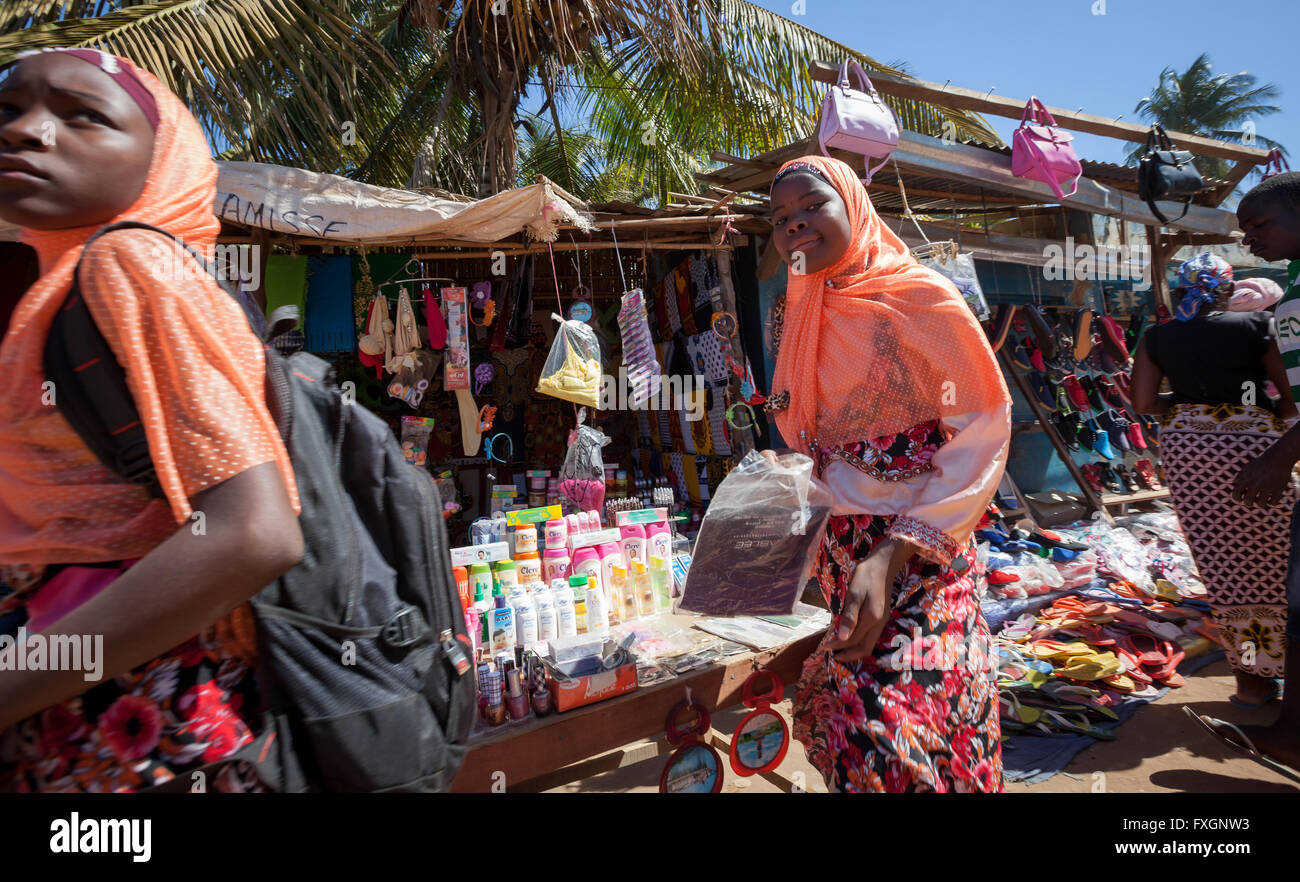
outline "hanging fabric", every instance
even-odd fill
[[[308,350],[315,353],[351,352],[356,346],[355,322],[353,317],[351,284],[352,258],[345,256],[320,256],[309,258],[308,290],[305,325]]]
[[[509,322],[506,333],[506,347],[517,348],[525,346],[530,342],[532,327],[534,272],[534,262],[533,255],[527,254],[517,264],[511,281]]]
[[[385,364],[385,368],[391,373],[416,370],[421,363],[420,352],[421,343],[408,289],[404,285],[399,291],[395,328],[392,345],[392,356]]]
[[[369,308],[366,333],[358,341],[359,357],[363,364],[376,368],[376,377],[382,379],[384,365],[391,360],[393,353],[393,332],[395,327],[390,317],[386,299],[380,294],[375,294],[372,298]]]
[[[438,299],[432,288],[428,283],[423,283],[422,288],[430,349],[441,350],[446,347],[447,333],[447,328]]]

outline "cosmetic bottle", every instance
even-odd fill
[[[612,570],[615,566],[623,567],[626,572],[627,565],[626,559],[620,546],[613,542],[607,542],[597,546],[597,552],[600,556],[601,566],[601,581],[607,601],[613,606],[614,602],[612,591]]]
[[[556,622],[560,637],[569,637],[576,636],[576,614],[573,601],[573,594],[566,579],[552,581],[551,592],[556,614]]]
[[[529,715],[530,702],[529,697],[522,684],[518,668],[509,670],[506,678],[507,686],[507,694],[506,701],[510,718],[521,721]]]
[[[533,598],[537,616],[537,640],[542,641],[550,641],[556,639],[559,635],[557,613],[555,606],[555,600],[552,591],[544,584],[535,586]]]
[[[494,598],[494,607],[489,613],[489,627],[490,639],[489,646],[494,654],[502,650],[511,650],[515,644],[515,629],[513,611],[507,602],[507,598],[501,594],[496,594]]]
[[[667,561],[671,556],[672,532],[668,524],[664,522],[654,522],[646,526],[647,547],[646,552],[648,558],[659,557]]]
[[[671,572],[666,558],[653,555],[650,558],[649,575],[654,598],[655,611],[659,613],[670,612],[672,607],[671,592]]]
[[[632,571],[632,592],[635,596],[639,614],[643,617],[653,616],[655,612],[655,601],[652,587],[647,567],[644,562],[638,561],[633,564]]]
[[[609,623],[608,608],[601,587],[593,576],[589,575],[585,577],[578,576],[573,578],[585,578],[586,586],[588,633],[603,635],[609,634]]]
[[[459,597],[461,601],[462,609],[468,609],[472,602],[472,598],[469,583],[469,578],[468,571],[465,567],[457,566],[453,568],[453,575],[456,582]]]
[[[486,674],[483,685],[483,696],[485,704],[485,718],[489,725],[496,726],[503,724],[506,719],[506,709],[502,694],[502,676],[499,672],[491,671]]]
[[[494,584],[499,587],[503,593],[518,585],[519,581],[517,567],[513,560],[507,559],[493,563]]]
[[[528,647],[538,641],[538,628],[536,611],[531,597],[521,586],[510,594],[508,601],[513,611],[516,630],[516,646]]]
[[[568,590],[572,598],[576,630],[576,634],[585,634],[588,630],[588,625],[586,603],[586,578],[570,576]],[[578,584],[574,585],[576,580]]]
[[[637,562],[645,563],[646,558],[646,531],[644,526],[640,524],[629,524],[620,528],[620,539],[619,544],[625,558],[626,564],[630,569]]]
[[[539,554],[534,550],[533,552],[524,552],[516,556],[515,560],[518,579],[518,585],[527,586],[543,579],[543,563]]]
[[[567,578],[571,573],[572,560],[567,548],[563,543],[553,547],[548,547],[543,556],[542,563],[542,580],[548,584],[556,578]]]
[[[514,529],[514,553],[517,558],[520,554],[537,552],[538,546],[536,526],[532,524],[521,524]]]
[[[620,618],[624,624],[638,618],[638,610],[637,601],[632,586],[628,584],[627,571],[623,566],[612,566],[611,575],[612,593],[611,603],[617,603],[621,611]]]

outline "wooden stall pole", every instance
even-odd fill
[[[252,231],[252,246],[254,250],[253,258],[259,262],[258,285],[250,291],[253,300],[264,313],[266,309],[266,276],[267,264],[271,249],[271,231],[256,229]]]
[[[1162,236],[1158,227],[1145,226],[1146,234],[1150,250],[1150,272],[1153,293],[1157,304],[1163,304],[1172,314],[1173,308],[1166,272],[1168,261],[1172,251]]]

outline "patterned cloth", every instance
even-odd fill
[[[1176,511],[1207,592],[1213,619],[1222,637],[1230,664],[1237,670],[1268,678],[1284,676],[1286,608],[1285,584],[1290,548],[1290,516],[1300,494],[1300,472],[1293,473],[1287,493],[1277,505],[1266,509],[1244,506],[1231,499],[1232,484],[1240,468],[1270,447],[1286,429],[1285,424],[1269,411],[1256,406],[1180,404],[1171,408],[1161,421],[1161,455]]]
[[[122,677],[106,680],[79,696],[50,707],[0,733],[0,792],[128,792],[162,783],[193,769],[225,758],[254,739],[262,715],[254,676],[255,642],[253,618],[245,605],[205,634],[192,639]],[[223,766],[215,779],[205,782],[206,790],[218,792],[265,791],[251,767],[242,762]]]
[[[1217,298],[1217,288],[1233,280],[1233,269],[1226,260],[1208,252],[1201,252],[1180,265],[1178,273],[1179,285],[1187,291],[1176,307],[1175,316],[1178,321],[1185,322],[1195,317],[1203,306],[1214,303]]]
[[[852,792],[1000,792],[1003,786],[997,689],[987,660],[991,651],[989,632],[980,610],[974,544],[968,542],[959,555],[968,563],[963,574],[915,555],[904,567],[893,586],[890,618],[871,657],[847,664],[836,661],[824,642],[805,662],[796,692],[794,734],[833,790]],[[816,576],[829,609],[837,618],[856,564],[892,533],[892,523],[900,518],[865,515],[831,517],[818,557]],[[902,463],[916,443],[901,432],[896,445],[882,445],[902,451],[890,467],[909,472],[924,465],[921,459]],[[937,425],[922,428],[927,439],[937,438]],[[839,624],[836,618],[828,631],[827,642]]]

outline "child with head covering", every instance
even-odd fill
[[[264,350],[235,302],[200,271],[184,264],[171,240],[149,231],[123,229],[83,246],[100,227],[118,220],[137,220],[165,229],[211,259],[219,226],[212,212],[217,172],[201,129],[182,102],[151,75],[122,58],[91,50],[56,50],[25,56],[0,74],[0,217],[22,228],[21,238],[38,252],[41,275],[15,307],[0,348],[0,372],[6,379],[0,417],[0,614],[18,612],[39,635],[99,635],[103,649],[96,671],[9,671],[0,680],[0,790],[106,791],[139,789],[228,756],[252,739],[261,719],[251,665],[253,648],[246,600],[296,563],[303,553],[294,476],[285,448],[264,401]],[[78,261],[80,292],[124,372],[147,436],[163,499],[121,481],[98,460],[63,418],[44,379],[43,351],[52,318],[67,297]],[[210,789],[257,787],[231,767]]]

